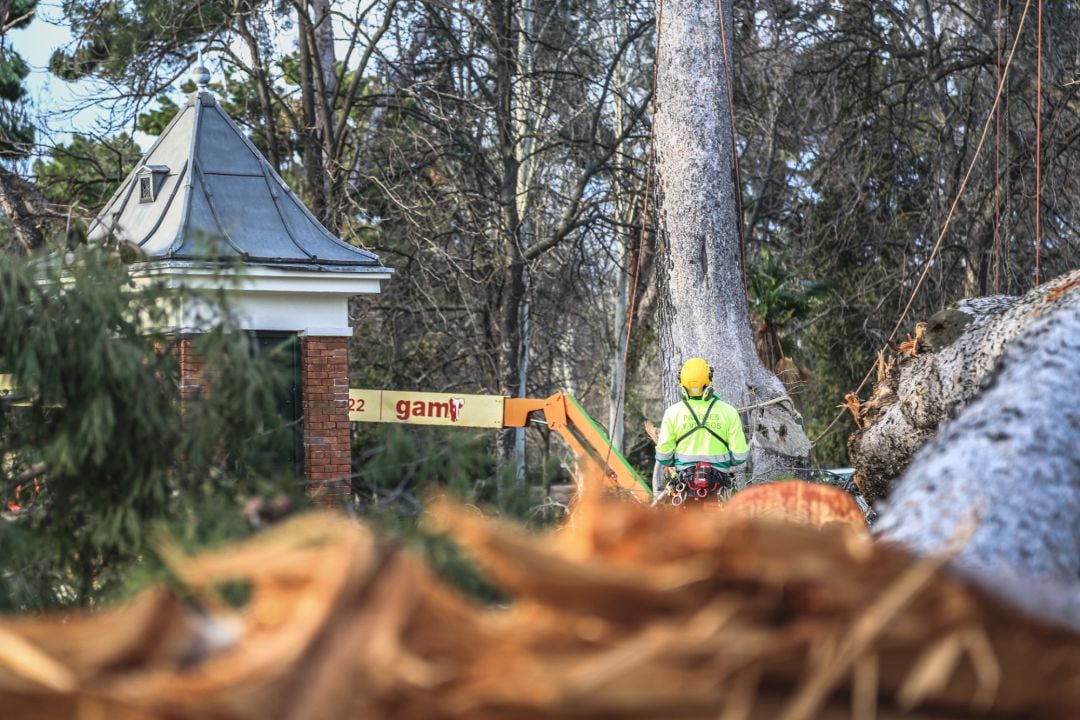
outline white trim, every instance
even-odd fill
[[[300,337],[352,337],[353,333],[353,328],[349,327],[339,328],[317,328],[313,327],[302,330],[298,333]]]
[[[304,269],[292,270],[245,264],[239,272],[202,267],[150,267],[137,269],[133,274],[136,278],[167,278],[178,286],[186,285],[193,288],[221,288],[249,292],[337,294],[348,296],[362,294],[378,294],[381,290],[381,284],[389,280],[392,273],[384,271],[315,271]]]

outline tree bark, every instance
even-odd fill
[[[624,448],[626,367],[627,359],[625,351],[628,347],[628,326],[627,321],[630,311],[630,278],[634,270],[632,263],[634,256],[632,249],[634,241],[632,226],[635,208],[632,193],[618,193],[614,201],[616,217],[624,229],[619,232],[617,262],[614,270],[612,332],[615,342],[608,390],[609,412],[608,428],[612,446],[621,452]],[[628,84],[625,63],[619,61],[613,72],[614,91],[611,95],[613,121],[616,129],[621,132],[625,126],[625,121],[629,113],[625,100]],[[612,35],[616,44],[620,43],[630,32],[625,18],[619,18],[614,22]],[[628,160],[624,154],[620,153],[613,158],[615,176],[620,177],[626,174]]]
[[[521,219],[517,195],[521,165],[516,145],[513,79],[516,75],[516,28],[512,2],[495,2],[493,7],[496,30],[496,81],[497,103],[496,114],[499,133],[501,175],[499,189],[499,235],[504,248],[505,271],[501,313],[500,348],[501,392],[508,396],[516,396],[521,383],[522,325],[522,311],[526,298],[526,264],[521,238]],[[513,428],[500,432],[500,456],[505,462],[511,459],[518,447],[517,433]]]
[[[56,217],[56,213],[50,209],[48,203],[35,186],[5,168],[0,167],[0,210],[10,223],[13,239],[7,243],[7,251],[24,254],[44,246],[47,230],[47,218]]]
[[[310,208],[315,216],[325,225],[331,228],[335,225],[328,216],[328,199],[325,195],[322,145],[319,131],[320,125],[317,103],[322,99],[317,93],[315,87],[315,73],[319,71],[314,62],[316,55],[311,45],[311,36],[308,19],[303,8],[297,7],[297,14],[300,30],[298,39],[300,64],[301,106],[304,126],[301,132],[303,147],[303,165],[306,189],[310,195]]]
[[[1021,298],[995,296],[962,301],[956,308],[937,313],[927,322],[926,341],[920,344],[921,355],[902,361],[890,369],[884,378],[880,378],[871,398],[859,411],[860,429],[849,438],[848,447],[856,482],[865,498],[876,499],[886,497],[915,454],[934,434],[942,422],[972,400],[989,381],[1006,347],[1054,304],[1049,299],[1080,282],[1080,270],[1043,285]]]
[[[270,82],[265,70],[258,39],[249,26],[249,19],[247,15],[241,14],[237,18],[237,25],[238,33],[247,45],[250,56],[253,81],[257,90],[265,128],[266,147],[268,158],[275,171],[280,173],[282,169],[278,145],[275,109],[273,105],[270,89]]]
[[[1033,614],[1080,628],[1080,455],[1080,274],[1079,270],[1031,292],[947,350],[957,352],[978,336],[984,346],[1004,347],[1004,352],[977,354],[971,360],[997,367],[968,381],[963,387],[987,387],[916,454],[890,497],[875,530],[882,540],[901,544],[921,554],[939,554],[958,541],[963,545],[952,564]],[[1022,329],[1004,337],[1025,319]]]
[[[685,359],[700,355],[714,367],[714,388],[722,399],[740,408],[785,396],[784,385],[762,365],[755,352],[743,279],[737,193],[734,177],[732,133],[726,76],[732,42],[725,57],[717,3],[688,0],[668,0],[658,30],[657,114],[654,125],[660,197],[659,229],[661,234],[659,325],[664,397],[670,403],[678,398],[678,371]],[[803,466],[809,453],[809,441],[789,401],[754,409],[748,413],[749,469],[757,475],[777,467]],[[730,3],[723,3],[727,33],[733,28]]]

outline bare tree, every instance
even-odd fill
[[[649,93],[639,71],[626,69],[620,86],[616,68],[640,61],[651,19],[641,8],[623,17],[625,31],[618,37],[610,31],[620,12],[587,0],[576,4],[574,14],[559,5],[491,1],[448,6],[432,3],[416,7],[426,20],[403,22],[395,58],[408,58],[413,70],[408,87],[396,88],[387,123],[394,131],[367,166],[377,168],[371,181],[392,190],[380,214],[411,223],[410,260],[424,266],[425,288],[415,290],[429,295],[447,290],[470,309],[469,335],[455,354],[473,356],[480,366],[471,381],[510,396],[549,391],[548,380],[533,381],[529,367],[539,357],[561,369],[550,381],[575,381],[598,368],[606,375],[611,349],[595,342],[595,333],[581,331],[593,322],[566,324],[576,313],[569,299],[580,295],[587,305],[603,313],[604,281],[592,268],[610,266],[618,195],[630,182],[614,179],[638,172],[642,117]],[[522,433],[506,432],[499,441],[502,457],[516,456],[519,469],[524,447]],[[622,115],[617,123],[612,116],[613,94],[621,93]],[[412,52],[416,33],[423,33],[429,43],[420,53]],[[561,295],[562,307],[550,301]]]
[[[731,76],[731,43],[725,36],[732,26],[731,4],[720,5],[689,0],[667,0],[660,23],[655,138],[659,181],[661,250],[660,271],[662,286],[659,321],[665,397],[670,401],[677,399],[679,366],[688,358],[700,355],[714,367],[713,386],[722,399],[739,407],[781,400],[785,395],[784,385],[761,364],[754,347],[743,278],[740,242],[739,189],[735,183],[733,135],[729,89],[726,79]],[[805,462],[810,445],[789,400],[757,407],[748,414],[752,472],[757,473]]]

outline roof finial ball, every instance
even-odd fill
[[[201,49],[198,54],[198,65],[192,70],[191,78],[195,83],[199,92],[205,91],[211,78],[209,70],[203,64]]]

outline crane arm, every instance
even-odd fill
[[[638,500],[647,501],[651,500],[652,491],[650,486],[633,468],[619,450],[614,447],[604,431],[593,419],[573,396],[563,393],[557,393],[547,398],[506,398],[504,405],[503,427],[523,427],[528,424],[530,415],[534,412],[541,412],[548,427],[558,433],[577,456],[591,458],[603,468],[608,484],[630,493]]]

